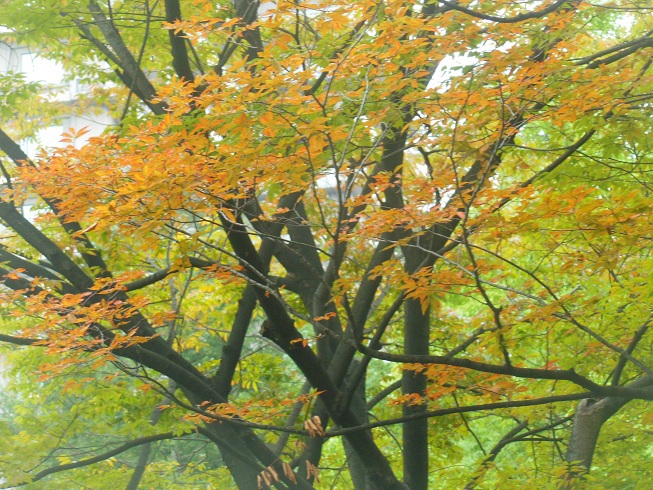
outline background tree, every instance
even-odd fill
[[[6,2],[3,22],[13,43],[33,45],[92,88],[79,107],[107,107],[121,122],[84,145],[82,131],[63,135],[68,146],[29,158],[17,143],[38,123],[29,108],[52,105],[52,98],[32,99],[33,87],[9,78],[3,83],[17,90],[0,132],[4,188],[2,203],[3,339],[11,367],[3,425],[2,478],[6,486],[132,488],[174,486],[396,489],[503,487],[507,485],[575,486],[599,475],[592,487],[629,488],[650,478],[648,431],[653,378],[649,361],[651,233],[650,214],[652,17],[647,2],[375,2],[184,2]],[[22,202],[38,196],[38,215],[28,220]]]

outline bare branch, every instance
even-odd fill
[[[5,489],[22,486],[38,481],[52,474],[70,470],[87,466],[112,458],[132,448],[158,441],[174,439],[180,436],[171,432],[144,437],[127,442],[116,448],[96,456],[71,463],[64,464],[48,468],[37,473],[29,480],[18,483],[14,483],[8,486],[4,486],[0,488]],[[188,431],[185,435],[194,433],[194,431]]]
[[[459,5],[458,1],[451,2],[444,0],[437,0],[441,3],[453,10],[459,11],[479,19],[491,21],[499,23],[516,23],[531,19],[541,18],[561,8],[564,4],[569,3],[569,0],[558,0],[549,6],[537,11],[522,14],[512,17],[499,17],[480,13]]]

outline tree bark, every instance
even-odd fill
[[[584,399],[579,403],[574,417],[572,430],[565,459],[569,463],[578,463],[579,467],[570,471],[566,476],[567,483],[565,489],[575,479],[590,471],[593,458],[602,426],[608,420],[630,401],[628,398],[608,397],[597,399]],[[625,386],[629,388],[643,388],[653,384],[653,377],[645,376]]]
[[[370,481],[366,472],[364,460],[357,454],[347,440],[343,438],[343,445],[347,458],[347,462],[354,487],[355,490],[377,490],[377,487]],[[365,377],[358,383],[355,393],[352,396],[351,409],[366,425],[369,421],[365,399],[366,387]],[[350,372],[355,372],[360,365],[360,361],[353,361]]]
[[[403,425],[403,458],[404,480],[411,490],[428,490],[429,449],[428,444],[428,418],[406,421]],[[407,299],[404,305],[405,324],[404,331],[404,349],[406,354],[423,354],[428,355],[429,351],[430,308],[423,312],[421,301],[414,299]],[[414,394],[424,398],[426,389],[427,381],[425,374],[411,371],[404,371],[402,378],[402,394],[407,395]],[[419,404],[404,404],[403,409],[403,416],[409,416],[427,411],[427,405],[425,399]]]

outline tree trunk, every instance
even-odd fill
[[[429,459],[428,436],[428,418],[404,422],[403,427],[403,443],[404,451],[403,458],[404,480],[411,490],[428,490],[428,463]],[[405,322],[404,345],[405,353],[411,355],[418,354],[429,355],[429,346],[430,308],[423,312],[421,301],[414,299],[407,299],[404,305],[404,314]],[[426,388],[426,378],[425,374],[408,371],[404,371],[402,379],[402,391],[403,395],[414,394],[424,396]],[[405,404],[403,408],[403,415],[408,416],[423,412],[428,408],[426,403],[411,405]]]
[[[364,460],[357,454],[346,439],[343,439],[343,444],[352,481],[355,490],[377,490],[368,477]],[[366,386],[365,377],[362,378],[357,387],[356,391],[353,395],[351,405],[352,411],[365,423],[369,422],[367,407],[365,400]],[[360,361],[354,361],[349,372],[354,372],[360,365]]]
[[[581,466],[571,470],[566,477],[568,482],[567,487],[577,478],[590,471],[593,458],[600,431],[604,423],[630,401],[629,399],[612,397],[598,399],[584,399],[579,404],[574,417],[572,430],[565,458],[568,463],[575,462]],[[629,388],[643,388],[653,384],[653,377],[646,376],[626,385]]]

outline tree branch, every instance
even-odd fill
[[[535,19],[543,17],[553,12],[562,7],[565,3],[569,3],[569,0],[558,0],[549,6],[537,11],[517,15],[513,17],[499,17],[480,13],[459,5],[457,1],[451,2],[444,0],[437,0],[441,3],[452,9],[469,15],[476,18],[501,23],[516,23],[531,19]]]
[[[453,407],[423,412],[409,416],[383,420],[355,427],[347,428],[338,428],[327,431],[325,437],[332,437],[339,436],[359,431],[366,431],[376,428],[400,424],[408,420],[437,417],[455,414],[512,408],[536,406],[569,401],[581,400],[593,394],[584,391],[583,393],[553,396],[535,399],[519,400],[515,400],[478,405],[473,405]]]
[[[474,475],[471,479],[465,486],[465,490],[471,490],[476,487],[478,481],[482,475],[487,469],[490,462],[494,461],[502,449],[511,442],[513,442],[513,438],[529,425],[527,420],[520,423],[502,437],[500,441],[492,448],[481,464],[480,468],[474,472]]]
[[[106,16],[95,0],[90,0],[88,7],[98,27],[116,56],[120,61],[120,65],[125,73],[133,83],[135,92],[154,113],[160,115],[166,112],[166,105],[161,102],[156,103],[152,102],[156,95],[156,91],[138,64],[136,60],[125,44],[120,34],[110,20]],[[128,88],[132,84],[126,84]]]
[[[179,437],[171,432],[144,437],[130,441],[114,449],[93,457],[81,460],[73,463],[69,463],[48,468],[37,473],[29,481],[25,481],[18,483],[13,483],[8,486],[4,486],[0,488],[5,489],[26,485],[40,480],[52,474],[87,466],[106,460],[124,452],[132,448],[158,441],[172,439]],[[194,433],[194,431],[190,431],[183,435]]]
[[[173,66],[177,75],[182,81],[191,82],[194,80],[194,74],[191,67],[186,44],[185,34],[181,31],[178,32],[174,29],[169,29],[168,31],[173,61]],[[180,3],[179,0],[165,0],[166,22],[173,24],[182,19]]]
[[[489,364],[482,362],[445,356],[421,355],[411,355],[393,354],[374,350],[358,342],[357,349],[362,353],[381,360],[402,363],[432,364],[452,366],[481,372],[505,375],[518,378],[569,381],[592,392],[594,395],[605,396],[623,397],[633,399],[653,400],[653,393],[649,390],[635,390],[623,387],[602,386],[577,373],[573,369],[565,370],[553,370],[534,368],[522,368],[513,366]]]

